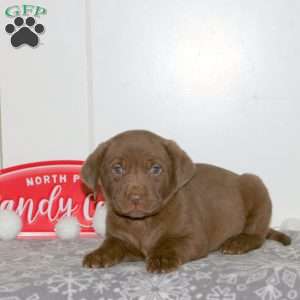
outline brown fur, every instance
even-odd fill
[[[219,249],[225,254],[241,254],[260,247],[267,238],[277,240],[287,245],[291,242],[288,236],[269,228],[271,216],[271,202],[267,189],[259,177],[249,174],[240,175],[215,166],[204,164],[194,164],[184,151],[179,148],[176,143],[149,132],[136,130],[122,133],[99,145],[86,161],[81,172],[82,178],[86,185],[95,192],[102,190],[107,201],[106,238],[102,245],[84,258],[83,265],[90,267],[108,267],[122,261],[145,260],[149,272],[169,272],[175,270],[183,263],[204,257],[211,251]],[[161,166],[161,173],[155,175],[155,163]]]

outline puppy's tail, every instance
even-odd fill
[[[286,246],[291,244],[291,238],[287,235],[279,231],[275,230],[271,228],[270,229],[266,237],[266,239],[277,241],[281,243]]]

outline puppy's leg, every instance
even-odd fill
[[[232,237],[227,240],[221,247],[223,254],[231,254],[229,255],[238,254],[242,254],[247,252],[258,248],[263,244],[264,240],[264,239],[257,235],[252,235],[242,233],[240,234]]]
[[[107,237],[99,248],[86,255],[83,260],[83,266],[91,268],[93,267],[104,268],[112,266],[123,261],[131,261],[141,259],[139,253],[130,250],[124,242],[120,240],[113,237]]]
[[[269,194],[264,184],[259,177],[249,174],[244,174],[239,177],[239,185],[242,198],[244,203],[246,220],[245,221],[245,227],[241,233],[228,239],[221,247],[222,252],[225,254],[241,254],[260,247],[264,242],[269,231],[269,226],[272,208]]]
[[[200,239],[196,240],[179,237],[172,237],[166,238],[161,239],[154,248],[150,250],[146,258],[146,265],[147,271],[151,272],[160,273],[165,273],[175,271],[179,266],[188,261],[196,259],[207,256],[208,252],[207,247],[207,243],[206,245],[203,238],[201,246],[199,242]]]

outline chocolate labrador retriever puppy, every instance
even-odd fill
[[[291,244],[289,236],[269,228],[271,213],[271,202],[267,189],[259,177],[249,174],[239,175],[224,169],[209,164],[194,164],[187,154],[174,142],[147,131],[137,130],[122,133],[99,145],[84,163],[81,173],[82,180],[90,189],[96,192],[102,191],[107,203],[106,236],[102,246],[84,257],[83,265],[89,267],[109,267],[122,261],[145,260],[148,272],[169,272],[175,270],[183,263],[207,256],[209,252],[219,249],[225,254],[241,254],[260,247],[266,239],[278,240],[285,245]]]

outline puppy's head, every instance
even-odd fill
[[[131,218],[144,218],[158,213],[161,209],[183,185],[191,179],[194,173],[194,165],[191,160],[184,151],[179,148],[173,141],[167,140],[150,132],[137,130],[122,133],[99,145],[93,153],[88,157],[83,166],[81,172],[81,177],[84,182],[92,191],[103,190],[105,198],[115,213]]]

